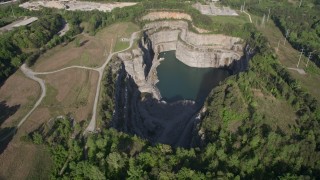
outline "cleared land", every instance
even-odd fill
[[[0,179],[48,179],[51,161],[49,153],[41,146],[21,141],[21,137],[31,132],[37,128],[43,123],[56,116],[70,113],[76,120],[80,121],[91,117],[97,84],[98,76],[98,72],[84,69],[67,69],[51,74],[37,76],[45,80],[47,92],[46,96],[42,102],[25,122],[0,156]],[[19,70],[6,81],[0,88],[0,104],[3,109],[7,108],[8,113],[4,117],[1,113],[2,123],[5,125],[0,128],[15,125],[25,116],[34,105],[40,94],[40,88],[37,82],[25,77],[20,70]],[[114,47],[117,42],[122,37],[129,36],[132,32],[138,30],[137,26],[131,23],[119,23],[100,31],[94,38],[83,34],[82,37],[91,38],[97,43],[104,43],[105,46],[95,46],[96,50],[101,53],[100,65],[105,62],[105,58]],[[48,66],[54,65],[56,66],[60,65],[56,62],[52,64],[47,58],[42,63],[43,69],[39,68],[39,71],[47,71],[51,69]],[[68,58],[65,58],[68,63],[62,64],[66,67],[72,64]],[[64,47],[58,47],[62,52]],[[28,106],[23,111],[19,109]],[[51,61],[57,60],[52,57]],[[51,52],[53,57],[55,53]],[[98,54],[95,51],[94,55]],[[59,50],[57,53],[61,53]],[[93,57],[87,57],[92,59]]]
[[[123,42],[122,43],[121,38],[125,37],[129,37],[131,33],[136,31],[139,29],[137,25],[127,22],[129,23],[120,23],[114,24],[107,28],[100,30],[95,36],[91,36],[84,34],[77,36],[75,40],[69,43],[65,46],[58,46],[48,51],[39,58],[36,63],[32,68],[36,72],[50,71],[55,70],[74,65],[84,66],[91,67],[96,67],[101,66],[104,62],[110,51],[116,44],[125,44],[129,45],[129,43]],[[124,47],[124,45],[117,45],[117,48],[120,49]],[[80,47],[77,47],[77,40],[80,44]]]
[[[230,7],[226,7],[220,6],[220,7],[215,3],[210,3],[207,5],[202,5],[201,3],[197,3],[192,6],[194,7],[202,13],[202,14],[214,16],[238,16],[238,14],[235,10],[228,8]]]
[[[279,29],[275,25],[271,20],[267,23],[264,27],[259,24],[261,19],[260,17],[254,17],[254,22],[258,22],[257,28],[266,36],[270,44],[270,46],[275,48],[276,50],[279,42],[280,42],[278,51],[276,51],[280,62],[284,67],[291,68],[296,68],[299,58],[300,52],[294,49],[287,41],[284,46],[284,37]],[[305,89],[314,97],[320,102],[319,84],[320,80],[320,70],[314,63],[310,61],[308,67],[306,67],[307,59],[304,55],[300,63],[299,68],[303,69],[308,73],[305,75],[301,74],[297,71],[292,70],[288,70],[292,76],[300,82],[301,86]]]
[[[38,1],[26,2],[22,4],[19,5],[20,7],[25,8],[31,10],[39,10],[43,7],[50,8],[65,9],[71,11],[75,11],[79,10],[80,11],[89,11],[96,10],[105,12],[109,12],[113,10],[112,9],[116,8],[120,8],[128,6],[132,6],[138,3],[125,2],[109,3],[85,2],[87,1],[71,1],[59,0],[57,1]]]

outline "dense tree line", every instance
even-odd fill
[[[46,43],[50,41],[53,36],[60,30],[63,24],[63,20],[61,15],[56,14],[42,17],[40,19],[29,26],[20,27],[10,32],[3,34],[0,40],[0,80],[2,81],[5,79],[26,60],[35,59],[38,53],[38,51],[30,53],[23,52],[23,49],[30,48],[38,48],[43,47]]]

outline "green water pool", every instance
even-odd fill
[[[164,59],[157,68],[157,72],[159,81],[156,85],[160,91],[163,100],[168,102],[172,102],[180,100],[192,100],[198,103],[203,103],[205,99],[212,89],[218,85],[220,81],[224,80],[226,77],[230,76],[230,72],[226,69],[218,68],[200,68],[190,67],[186,65],[180,61],[175,57],[175,51],[167,51],[159,54],[159,58],[164,58]]]

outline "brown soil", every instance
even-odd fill
[[[36,101],[40,94],[40,88],[38,83],[24,76],[21,71],[17,71],[17,72],[10,76],[0,88],[0,102],[7,107],[1,106],[1,113],[8,113],[4,120],[0,119],[0,123],[1,127],[5,127],[12,126],[16,125],[23,116],[31,109],[33,105]],[[1,125],[1,121],[4,123]]]

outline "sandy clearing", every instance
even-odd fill
[[[128,6],[132,6],[138,4],[135,2],[120,2],[106,3],[102,3],[86,1],[54,1],[51,0],[47,1],[34,1],[26,2],[18,6],[24,8],[31,10],[38,10],[42,9],[42,7],[50,8],[65,9],[69,11],[89,11],[96,10],[105,12],[109,12],[113,10],[115,8],[120,8]]]
[[[40,92],[40,88],[38,84],[34,81],[24,76],[20,70],[17,71],[17,72],[10,76],[0,88],[0,102],[1,102],[5,101],[6,105],[10,107],[14,106],[18,107],[17,111],[5,120],[1,127],[6,127],[16,125],[17,121],[26,113],[32,108],[32,106],[35,102],[39,96]]]

